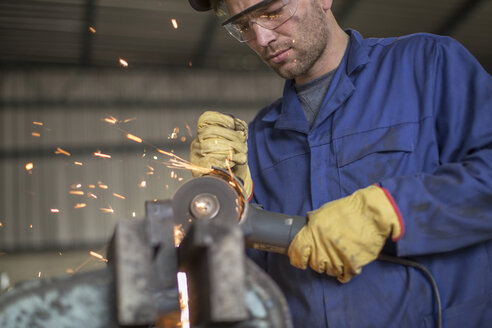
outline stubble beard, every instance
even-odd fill
[[[275,49],[286,49],[290,47],[291,54],[287,60],[279,64],[272,64],[262,56],[263,61],[275,72],[284,79],[294,79],[300,76],[307,75],[322,55],[325,50],[328,43],[329,34],[328,27],[324,18],[323,11],[319,8],[313,8],[312,14],[308,18],[309,24],[302,24],[294,17],[292,18],[299,27],[298,38],[284,43],[280,46],[276,45]],[[269,52],[274,54],[274,51]]]

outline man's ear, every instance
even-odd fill
[[[321,5],[323,9],[324,10],[326,11],[331,9],[333,1],[334,0],[319,0],[321,1]]]

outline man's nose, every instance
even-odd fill
[[[276,40],[277,35],[275,31],[265,28],[260,25],[256,24],[258,23],[252,22],[252,27],[255,33],[256,38],[258,45],[266,47],[267,46],[273,41]]]

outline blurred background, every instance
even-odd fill
[[[169,151],[188,160],[189,144],[195,133],[196,120],[202,111],[213,109],[231,113],[248,121],[261,107],[281,96],[283,81],[262,64],[252,51],[229,36],[212,13],[197,13],[190,8],[187,0],[1,0],[0,5],[0,274],[0,288],[21,281],[90,270],[104,265],[105,250],[116,222],[121,218],[144,217],[144,201],[171,198],[177,188],[191,176],[190,172],[170,168],[165,164],[170,158],[158,150]],[[334,0],[333,10],[342,27],[358,29],[365,37],[395,36],[418,32],[428,32],[451,36],[463,43],[488,71],[492,73],[492,0]]]

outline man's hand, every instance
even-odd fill
[[[315,271],[337,277],[340,282],[345,283],[361,272],[363,266],[373,261],[377,258],[387,239],[391,235],[394,241],[400,239],[404,231],[404,227],[400,214],[389,193],[379,186],[370,186],[355,192],[349,196],[327,203],[318,209],[307,213],[308,219],[308,224],[302,228],[294,238],[288,250],[288,255],[292,265],[305,270],[308,264]]]
[[[248,127],[244,121],[222,113],[214,111],[206,111],[199,117],[197,125],[197,137],[191,142],[190,157],[190,163],[203,167],[210,168],[212,166],[225,169],[229,165],[233,173],[242,180],[249,199],[252,193],[253,186],[249,168],[247,162],[247,149]],[[192,173],[195,177],[200,174]],[[225,163],[228,159],[228,164]]]

